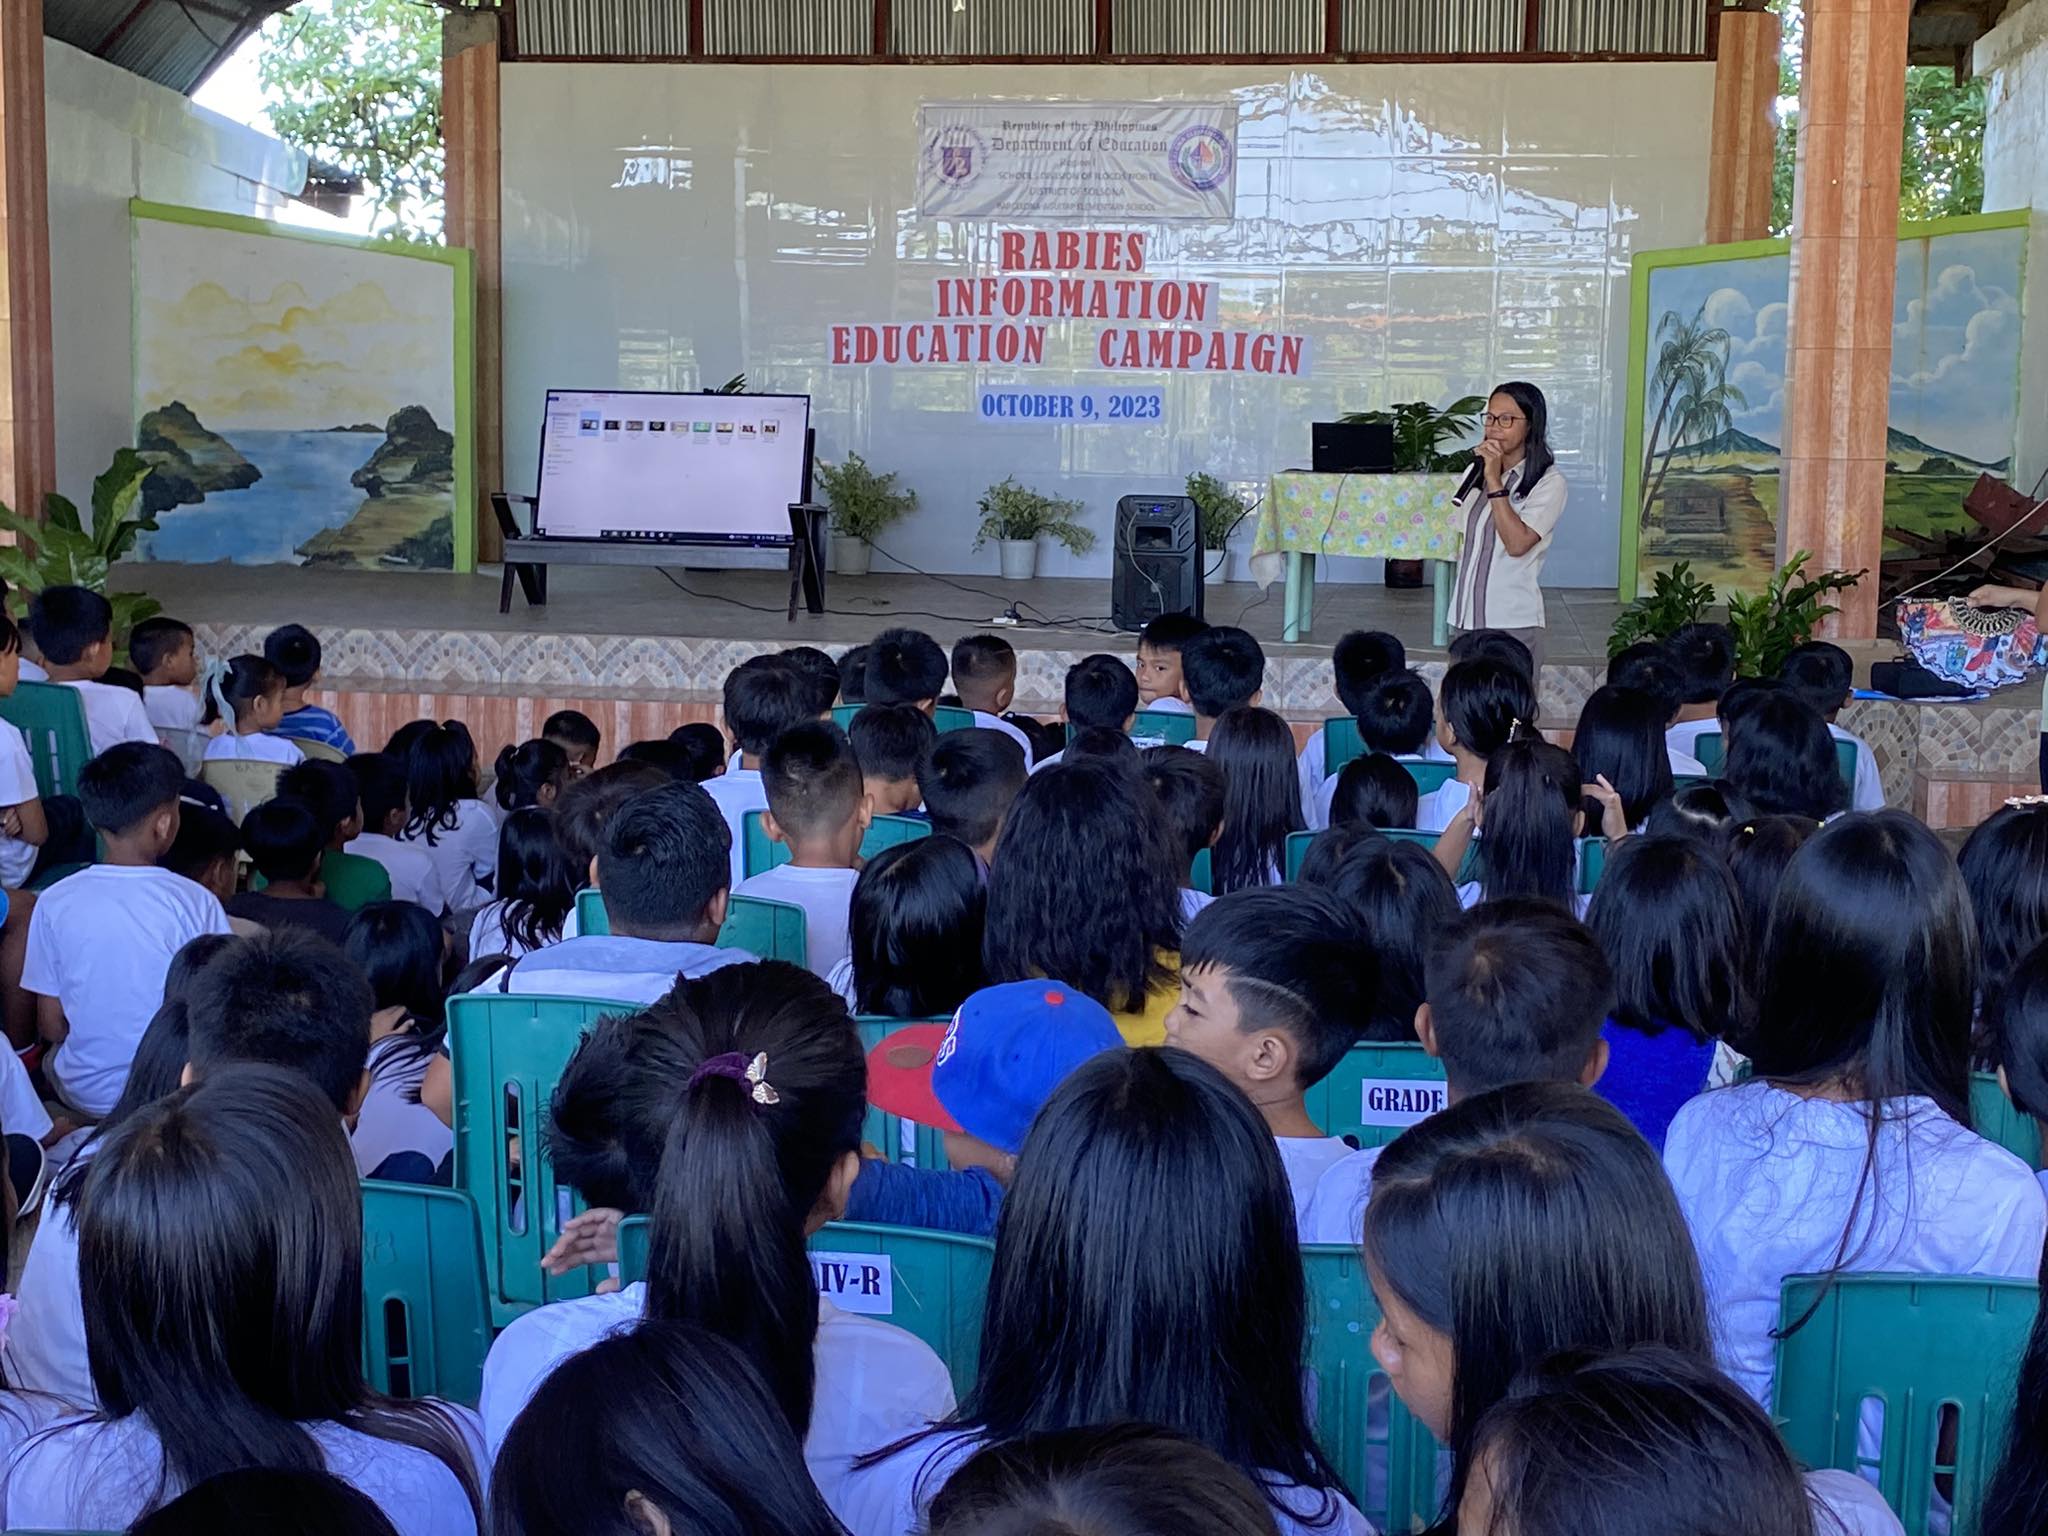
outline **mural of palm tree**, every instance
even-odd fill
[[[1733,410],[1748,406],[1745,393],[1725,380],[1725,355],[1698,379],[1689,378],[1670,408],[1671,426],[1670,443],[1664,450],[1654,482],[1647,487],[1644,503],[1646,509],[1658,501],[1674,455],[1688,445],[1706,442],[1733,428]]]
[[[1705,301],[1689,320],[1674,310],[1664,312],[1657,328],[1658,360],[1649,387],[1660,398],[1656,416],[1646,436],[1639,517],[1646,524],[1664,478],[1660,472],[1653,477],[1661,447],[1666,471],[1675,445],[1687,440],[1680,403],[1690,401],[1700,409],[1719,391],[1729,390],[1725,377],[1731,337],[1727,331],[1704,322]],[[1664,439],[1667,427],[1674,429],[1670,443]],[[1734,403],[1742,403],[1739,390],[1735,392]]]

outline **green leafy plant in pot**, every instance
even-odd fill
[[[1640,598],[1617,618],[1608,638],[1607,651],[1610,659],[1637,642],[1666,640],[1688,625],[1699,622],[1717,599],[1716,587],[1693,576],[1690,562],[1680,562],[1655,574],[1652,593]]]
[[[1339,419],[1346,423],[1391,424],[1394,430],[1394,470],[1401,474],[1462,474],[1473,462],[1468,447],[1446,451],[1446,443],[1463,444],[1474,432],[1488,397],[1469,395],[1441,409],[1422,401],[1398,403],[1390,409],[1347,413]],[[1420,587],[1421,561],[1386,561],[1386,584],[1390,587]]]
[[[876,473],[858,453],[849,452],[838,466],[819,462],[814,475],[831,513],[835,563],[838,574],[852,576],[868,573],[873,540],[916,508],[919,501],[915,490],[899,487],[897,473]]]
[[[1803,570],[1812,552],[1800,549],[1773,575],[1764,592],[1752,597],[1733,596],[1728,603],[1729,625],[1735,636],[1737,675],[1749,677],[1776,677],[1792,650],[1809,639],[1822,620],[1840,610],[1825,599],[1857,585],[1868,570],[1850,574],[1836,568],[1808,578]]]
[[[50,586],[83,586],[107,596],[114,611],[112,629],[117,651],[125,651],[127,636],[135,624],[161,612],[161,604],[143,593],[106,593],[110,565],[131,552],[140,533],[156,531],[158,524],[142,505],[142,486],[152,467],[132,447],[119,448],[110,467],[94,481],[91,498],[92,516],[88,526],[74,502],[56,492],[45,495],[43,520],[39,522],[0,504],[0,529],[15,536],[16,544],[0,547],[0,576],[11,590],[11,609],[17,618],[25,615],[28,598]]]
[[[1247,508],[1242,497],[1232,492],[1224,482],[1204,471],[1188,475],[1185,485],[1186,493],[1196,504],[1201,548],[1206,552],[1220,556],[1226,549],[1230,536],[1245,518]],[[1221,565],[1221,560],[1212,565],[1205,561],[1205,576]]]
[[[1013,477],[1008,477],[985,490],[977,505],[983,516],[973,545],[977,551],[991,541],[998,542],[1003,580],[1028,580],[1036,575],[1037,544],[1040,537],[1051,537],[1078,556],[1089,552],[1097,541],[1094,533],[1076,521],[1083,510],[1081,501],[1052,497],[1018,484]]]

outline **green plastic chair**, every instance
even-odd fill
[[[1322,723],[1324,739],[1323,777],[1338,773],[1350,762],[1366,754],[1356,718],[1347,715],[1327,718]]]
[[[1579,855],[1577,862],[1578,878],[1577,890],[1583,895],[1590,895],[1596,889],[1605,869],[1608,851],[1607,839],[1599,836],[1578,839]]]
[[[901,1117],[886,1113],[869,1103],[863,1129],[863,1139],[881,1151],[884,1160],[894,1163],[907,1163],[920,1168],[943,1170],[949,1167],[941,1129],[904,1121]],[[950,1018],[904,1019],[861,1015],[855,1019],[864,1053],[871,1051],[888,1035],[907,1025],[917,1023],[950,1023]],[[907,1123],[913,1131],[910,1149],[906,1154],[903,1131]]]
[[[975,728],[974,714],[972,710],[948,706],[939,706],[934,709],[933,718],[936,729],[941,733],[956,730]],[[831,714],[832,720],[843,729],[849,729],[854,718],[865,705],[861,704],[845,704],[833,707]]]
[[[2042,1166],[2043,1147],[2039,1127],[2035,1121],[2012,1104],[2000,1087],[1995,1073],[1975,1072],[1972,1076],[1969,1101],[1973,1123],[1978,1134],[2013,1152],[2034,1169]]]
[[[744,873],[750,877],[790,862],[793,856],[787,844],[773,840],[767,835],[762,811],[748,811],[742,816]],[[873,818],[859,850],[862,859],[872,858],[886,848],[932,835],[931,823],[923,818],[897,815],[881,815]]]
[[[1301,868],[1318,832],[1304,831],[1289,834],[1285,844],[1283,874],[1285,883],[1295,883],[1298,879]]]
[[[1425,795],[1433,793],[1456,776],[1456,764],[1425,762],[1404,762],[1402,765],[1416,785],[1419,793]]]
[[[1291,833],[1287,841],[1284,865],[1284,878],[1287,883],[1295,882],[1317,832]],[[1415,843],[1433,853],[1441,834],[1402,828],[1381,829],[1381,835],[1391,840]],[[1468,849],[1457,878],[1460,883],[1476,878],[1478,851],[1476,843]]]
[[[729,898],[727,918],[718,935],[718,947],[747,949],[760,958],[785,960],[798,965],[807,964],[807,933],[804,908],[792,904],[736,895]],[[577,894],[578,933],[585,935],[608,935],[611,930],[600,890],[584,889]]]
[[[24,734],[40,798],[47,799],[57,795],[75,795],[79,771],[93,755],[79,691],[62,684],[21,682],[12,695],[0,700],[0,717],[15,725]]]
[[[1139,711],[1134,717],[1128,734],[1134,738],[1159,740],[1169,745],[1185,745],[1195,737],[1196,719],[1191,713],[1175,711]]]
[[[1893,1274],[1788,1277],[1781,1293],[1781,1326],[1788,1326],[1818,1304],[1806,1322],[1777,1345],[1774,1410],[1789,1450],[1803,1465],[1862,1473],[1874,1467],[1878,1489],[1911,1536],[1929,1536],[1938,1477],[1942,1514],[1932,1524],[1957,1533],[1976,1532],[1983,1491],[2002,1454],[2018,1368],[2040,1301],[2033,1281]],[[1876,1461],[1858,1449],[1862,1405],[1872,1398],[1884,1406]]]
[[[1699,775],[1683,774],[1673,776],[1673,794],[1689,789],[1709,786],[1715,781],[1710,777]]]
[[[492,1325],[501,1328],[526,1310],[549,1301],[588,1295],[600,1274],[587,1269],[557,1277],[544,1274],[539,1262],[559,1234],[564,1205],[573,1201],[573,1192],[555,1184],[543,1131],[553,1090],[580,1037],[600,1017],[638,1010],[618,1001],[493,994],[459,996],[448,1000],[448,1021],[454,1092],[454,1181],[475,1204],[482,1234]]]
[[[363,1184],[364,1353],[367,1376],[375,1390],[399,1398],[436,1397],[474,1407],[479,1399],[483,1362],[493,1337],[488,1284],[476,1205],[463,1191],[367,1180]]]
[[[1723,773],[1725,765],[1725,745],[1720,732],[1707,732],[1698,736],[1693,754],[1713,777],[1718,777]],[[1834,742],[1838,763],[1838,769],[1844,782],[1853,791],[1856,777],[1857,763],[1856,743],[1836,738]]]
[[[1301,1250],[1308,1295],[1308,1361],[1313,1411],[1320,1443],[1373,1526],[1384,1533],[1421,1531],[1436,1522],[1448,1469],[1430,1432],[1409,1413],[1370,1354],[1370,1340],[1380,1318],[1359,1251],[1351,1246],[1306,1246]]]
[[[1188,881],[1188,888],[1207,894],[1213,894],[1213,862],[1211,850],[1205,848],[1198,853],[1192,861]]]
[[[584,888],[577,893],[576,906],[579,935],[609,935],[610,931],[608,914],[604,906],[601,891],[594,888]]]
[[[1330,1136],[1352,1136],[1361,1147],[1383,1146],[1417,1121],[1446,1106],[1444,1067],[1417,1043],[1374,1044],[1362,1042],[1351,1047],[1327,1076],[1308,1090],[1304,1101],[1310,1117]]]

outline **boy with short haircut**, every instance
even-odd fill
[[[327,899],[319,879],[320,858],[326,843],[323,827],[311,808],[299,801],[281,796],[256,806],[245,815],[241,828],[242,841],[265,888],[243,892],[228,901],[228,913],[271,929],[296,925],[339,945],[348,926],[349,914]]]
[[[784,730],[817,718],[816,689],[794,663],[779,655],[755,655],[728,673],[723,686],[724,723],[738,750],[739,762],[703,786],[728,825],[729,883],[735,887],[744,879],[744,817],[747,812],[767,809],[767,798],[760,770],[766,751]]]
[[[1196,738],[1187,744],[1194,751],[1205,752],[1216,721],[1231,709],[1258,704],[1262,698],[1265,656],[1257,640],[1241,628],[1215,625],[1189,641],[1182,651],[1183,695],[1197,718]],[[1309,830],[1320,830],[1321,823],[1314,820],[1323,778],[1318,761],[1313,772],[1305,755],[1296,762],[1304,821]]]
[[[278,781],[278,795],[300,801],[313,813],[319,825],[329,829],[318,873],[327,899],[349,914],[374,902],[392,899],[394,885],[386,869],[374,858],[344,851],[365,829],[357,777],[346,764],[311,759],[285,771]]]
[[[849,905],[859,863],[859,849],[870,822],[861,769],[846,733],[829,721],[811,721],[782,732],[765,756],[762,772],[768,803],[762,822],[769,838],[790,848],[791,861],[747,878],[734,893],[788,903],[806,910],[807,968],[824,978],[849,955]]]
[[[1332,652],[1333,687],[1342,710],[1363,726],[1367,695],[1387,679],[1407,671],[1405,647],[1398,637],[1384,631],[1350,631],[1340,638]],[[1326,757],[1325,729],[1319,726],[1309,737],[1300,755],[1305,769],[1319,785],[1324,781]],[[1368,750],[1388,750],[1368,745]],[[1404,750],[1420,751],[1419,747]]]
[[[1187,642],[1208,628],[1206,622],[1187,613],[1173,613],[1154,618],[1141,631],[1137,649],[1136,673],[1140,686],[1141,710],[1182,713],[1190,711],[1182,689],[1182,655]]]
[[[1425,997],[1414,1022],[1422,1048],[1444,1064],[1446,1104],[1516,1082],[1563,1082],[1593,1088],[1606,1068],[1609,1050],[1601,1030],[1615,999],[1611,972],[1599,942],[1582,922],[1543,901],[1515,897],[1485,903],[1454,918],[1435,938],[1425,964]],[[1352,1153],[1325,1172],[1299,1225],[1304,1244],[1357,1243],[1379,1148]]]
[[[306,693],[319,677],[323,652],[318,638],[302,625],[286,624],[265,637],[263,656],[282,674],[285,684],[284,713],[274,732],[289,739],[317,741],[347,756],[356,754],[355,745],[339,719],[331,710],[307,702]]]
[[[119,1096],[141,1034],[162,1001],[165,974],[174,953],[193,936],[231,931],[220,901],[195,883],[157,865],[177,837],[184,772],[178,759],[153,741],[117,743],[81,768],[78,793],[88,819],[104,840],[104,860],[59,882],[40,895],[31,918],[22,986],[38,996],[38,1030],[54,1048],[44,1061],[46,1075],[64,1102],[94,1119],[105,1115]]]
[[[917,778],[919,768],[939,738],[930,716],[912,705],[867,705],[856,713],[848,732],[862,774],[870,816],[919,814],[923,796]]]
[[[148,718],[159,732],[193,733],[200,730],[203,705],[192,688],[199,674],[194,633],[189,625],[170,617],[156,616],[137,623],[129,635],[129,651],[134,670],[141,676],[144,686],[144,706]],[[174,742],[164,743],[178,751]]]
[[[946,654],[930,636],[913,629],[900,628],[883,631],[870,643],[866,660],[864,702],[868,704],[910,704],[931,716],[946,685],[948,665]]]
[[[1034,754],[1031,740],[1022,729],[1003,718],[1014,701],[1018,657],[1008,641],[990,634],[967,635],[955,643],[951,655],[952,680],[963,707],[973,712],[976,726],[1008,736],[1023,750],[1028,768]]]
[[[1226,783],[1224,772],[1205,755],[1180,746],[1164,745],[1147,749],[1142,755],[1142,772],[1161,804],[1172,843],[1191,874],[1194,860],[1220,837],[1225,811]],[[1213,896],[1184,884],[1180,894],[1184,922],[1190,922],[1214,900]]]
[[[966,844],[980,859],[984,881],[1007,812],[1028,778],[1027,760],[1014,741],[991,730],[977,728],[940,734],[916,768],[918,789],[936,835],[951,836]]]
[[[1655,700],[1667,723],[1667,753],[1673,774],[1706,778],[1711,776],[1696,756],[1669,744],[1668,731],[1679,719],[1683,708],[1684,684],[1665,644],[1645,640],[1625,648],[1610,660],[1606,675],[1606,684],[1642,692]]]
[[[1722,695],[1734,681],[1735,651],[1733,635],[1726,625],[1703,623],[1684,626],[1666,642],[1665,651],[1680,676],[1681,703],[1677,718],[1665,731],[1668,746],[1697,761],[1697,738],[1702,734],[1719,732],[1718,705]]]
[[[1854,665],[1844,649],[1826,642],[1810,641],[1794,647],[1781,667],[1780,681],[1796,695],[1808,701],[1823,718],[1833,739],[1854,743],[1856,760],[1851,809],[1858,812],[1883,809],[1887,801],[1872,751],[1866,742],[1836,723],[1837,717],[1853,695]]]
[[[601,744],[601,731],[587,715],[575,710],[561,710],[551,715],[544,724],[541,734],[542,738],[560,747],[568,758],[571,779],[581,777],[595,769]]]
[[[866,703],[865,678],[869,647],[863,644],[854,646],[841,655],[838,665],[840,682],[839,697],[842,704],[853,705]]]
[[[828,714],[838,701],[840,680],[838,664],[822,649],[809,645],[798,645],[784,650],[778,654],[811,682],[815,692],[813,697],[814,713],[821,716]]]
[[[438,917],[447,911],[448,897],[441,870],[423,843],[398,838],[409,818],[407,780],[399,764],[382,752],[352,755],[345,765],[354,779],[360,803],[361,831],[342,846],[345,853],[374,861],[387,873],[392,899],[414,902]]]
[[[92,752],[97,755],[123,742],[157,746],[158,738],[138,693],[102,681],[112,663],[112,607],[103,595],[80,586],[47,587],[30,601],[29,629],[44,659],[49,681],[68,685],[79,693]]]
[[[1084,732],[1100,729],[1127,734],[1137,712],[1140,696],[1138,684],[1129,666],[1119,657],[1101,653],[1088,655],[1068,669],[1064,682],[1061,718],[1065,722],[1069,743]],[[1035,772],[1064,760],[1065,749],[1034,764]]]
[[[1418,673],[1404,669],[1382,676],[1356,700],[1353,711],[1366,755],[1383,754],[1403,763],[1454,761],[1435,738],[1435,699]],[[1343,770],[1321,778],[1312,825],[1319,828],[1331,825],[1331,811]],[[1318,742],[1312,739],[1313,753],[1305,751],[1302,760],[1305,768],[1319,768],[1323,760]]]
[[[1354,1149],[1344,1138],[1326,1136],[1307,1114],[1304,1094],[1333,1070],[1360,1036],[1378,980],[1374,958],[1335,899],[1311,886],[1279,886],[1233,892],[1211,903],[1188,925],[1181,949],[1181,1000],[1166,1019],[1167,1042],[1206,1060],[1248,1096],[1274,1134],[1293,1192],[1298,1221],[1323,1175]]]

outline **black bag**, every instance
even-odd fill
[[[1874,663],[1871,669],[1872,690],[1901,699],[1949,699],[1978,697],[1973,690],[1937,676],[1909,657],[1895,661]]]

